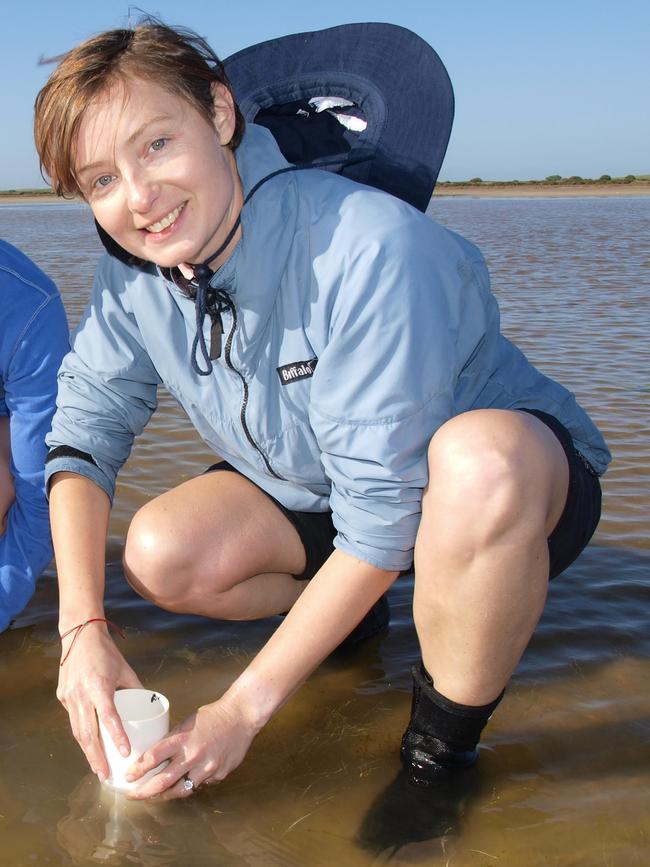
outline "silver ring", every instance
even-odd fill
[[[184,791],[188,792],[192,792],[195,788],[194,782],[188,775],[184,775],[183,782],[183,787]]]

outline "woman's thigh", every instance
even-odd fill
[[[253,576],[268,573],[300,574],[305,568],[305,551],[297,530],[274,502],[252,482],[236,472],[225,471],[207,473],[186,482],[149,502],[135,515],[128,532],[125,554],[126,571],[143,583],[149,584],[148,576],[176,576],[179,581],[200,581],[204,587],[208,581],[216,592],[223,592]]]

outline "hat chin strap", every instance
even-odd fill
[[[221,313],[231,303],[224,291],[209,285],[215,272],[210,268],[210,263],[224,252],[233,239],[241,224],[241,213],[254,194],[268,181],[277,176],[288,172],[337,165],[349,165],[370,160],[371,155],[363,155],[351,160],[338,158],[287,166],[274,171],[261,179],[253,186],[244,199],[239,213],[227,236],[219,248],[202,263],[192,266],[197,285],[195,302],[196,330],[191,349],[191,365],[194,372],[201,376],[208,376],[212,371],[212,362],[221,356],[221,336],[223,332],[221,321]],[[210,352],[208,349],[203,331],[204,318],[209,312],[213,318]],[[206,368],[201,368],[197,356],[199,350]]]

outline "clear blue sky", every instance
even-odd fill
[[[591,176],[650,173],[650,0],[379,0],[241,0],[232,3],[221,0],[152,0],[152,6],[142,0],[140,8],[163,18],[167,23],[186,25],[205,35],[222,58],[253,43],[285,34],[359,21],[386,21],[410,28],[429,42],[441,56],[452,78],[456,97],[456,120],[440,179],[460,180],[478,176],[487,179],[541,178],[551,174]],[[124,25],[129,13],[128,3],[111,0],[46,0],[8,0],[3,4],[0,61],[1,100],[4,122],[0,145],[0,189],[42,186],[31,131],[33,99],[50,71],[38,66],[38,57],[60,54],[96,31]]]

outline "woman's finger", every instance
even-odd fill
[[[99,738],[97,719],[93,705],[78,703],[76,707],[77,711],[73,732],[93,772],[99,776],[100,780],[106,779],[109,773],[109,768]]]
[[[155,768],[165,761],[169,761],[180,766],[182,751],[178,735],[170,734],[149,748],[136,759],[126,771],[126,777],[128,781],[135,782],[151,770]]]
[[[188,771],[171,787],[162,792],[158,799],[163,800],[171,800],[185,798],[189,797],[194,794],[202,783],[197,782],[196,776],[199,772]]]
[[[117,711],[113,699],[102,693],[102,695],[96,704],[97,715],[103,726],[111,738],[116,748],[123,757],[127,757],[131,750],[131,746],[124,728],[123,723]]]
[[[158,798],[164,795],[169,790],[175,787],[183,777],[187,770],[187,763],[182,761],[178,756],[158,773],[149,779],[141,783],[134,789],[128,792],[128,797],[137,800],[142,800],[154,797]],[[136,782],[140,777],[131,779],[128,773],[126,777],[128,781]]]

